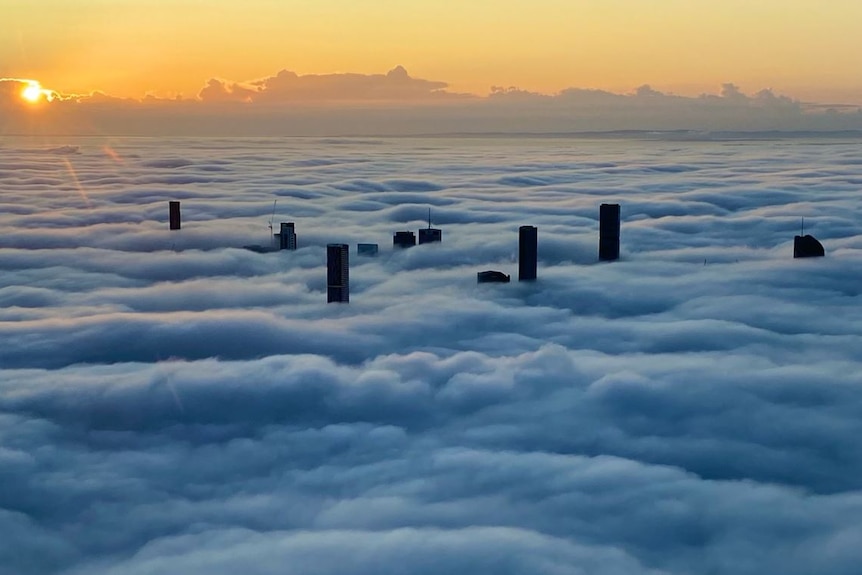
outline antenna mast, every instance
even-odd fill
[[[431,223],[431,209],[429,206],[428,211],[428,229],[431,229],[432,224]]]
[[[270,233],[270,240],[274,245],[275,241],[275,238],[273,230],[274,216],[276,209],[277,199],[274,199],[273,206],[271,216],[268,225]]]
[[[804,217],[802,217],[801,220],[801,236],[804,236]]]

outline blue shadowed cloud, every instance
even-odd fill
[[[862,260],[859,141],[852,138],[709,139],[680,142],[678,133],[650,138],[282,139],[6,138],[0,152],[0,573],[454,573],[855,573],[860,563],[862,384],[859,267]],[[538,280],[534,283],[476,284],[476,271],[496,268],[517,278],[518,226],[538,226]],[[325,245],[351,243],[351,304],[326,305]],[[597,263],[598,204],[622,204],[621,261]],[[295,221],[299,250],[258,255],[241,246],[268,243],[275,198],[274,222]],[[444,242],[394,251],[392,233],[426,227],[428,208]],[[804,215],[806,230],[824,243],[826,258],[792,260],[793,241]],[[182,200],[183,229],[168,231],[168,200]],[[379,243],[378,257],[358,258],[357,242]]]

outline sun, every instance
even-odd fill
[[[27,102],[33,104],[40,102],[43,98],[51,102],[53,96],[53,92],[42,88],[40,83],[36,81],[30,80],[20,94],[22,98]]]
[[[28,102],[35,103],[39,101],[42,96],[42,91],[38,83],[32,83],[23,89],[21,93],[21,97]]]

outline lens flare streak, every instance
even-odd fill
[[[87,208],[92,210],[92,204],[86,192],[81,184],[73,165],[68,158],[63,158],[63,161],[76,189],[86,205]]]

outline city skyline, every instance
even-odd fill
[[[98,575],[294,575],[554,575],[578,573],[641,575],[855,575],[862,563],[862,449],[862,320],[859,313],[862,260],[862,46],[856,41],[860,0],[534,0],[324,0],[1,0],[0,52],[0,575]]]

